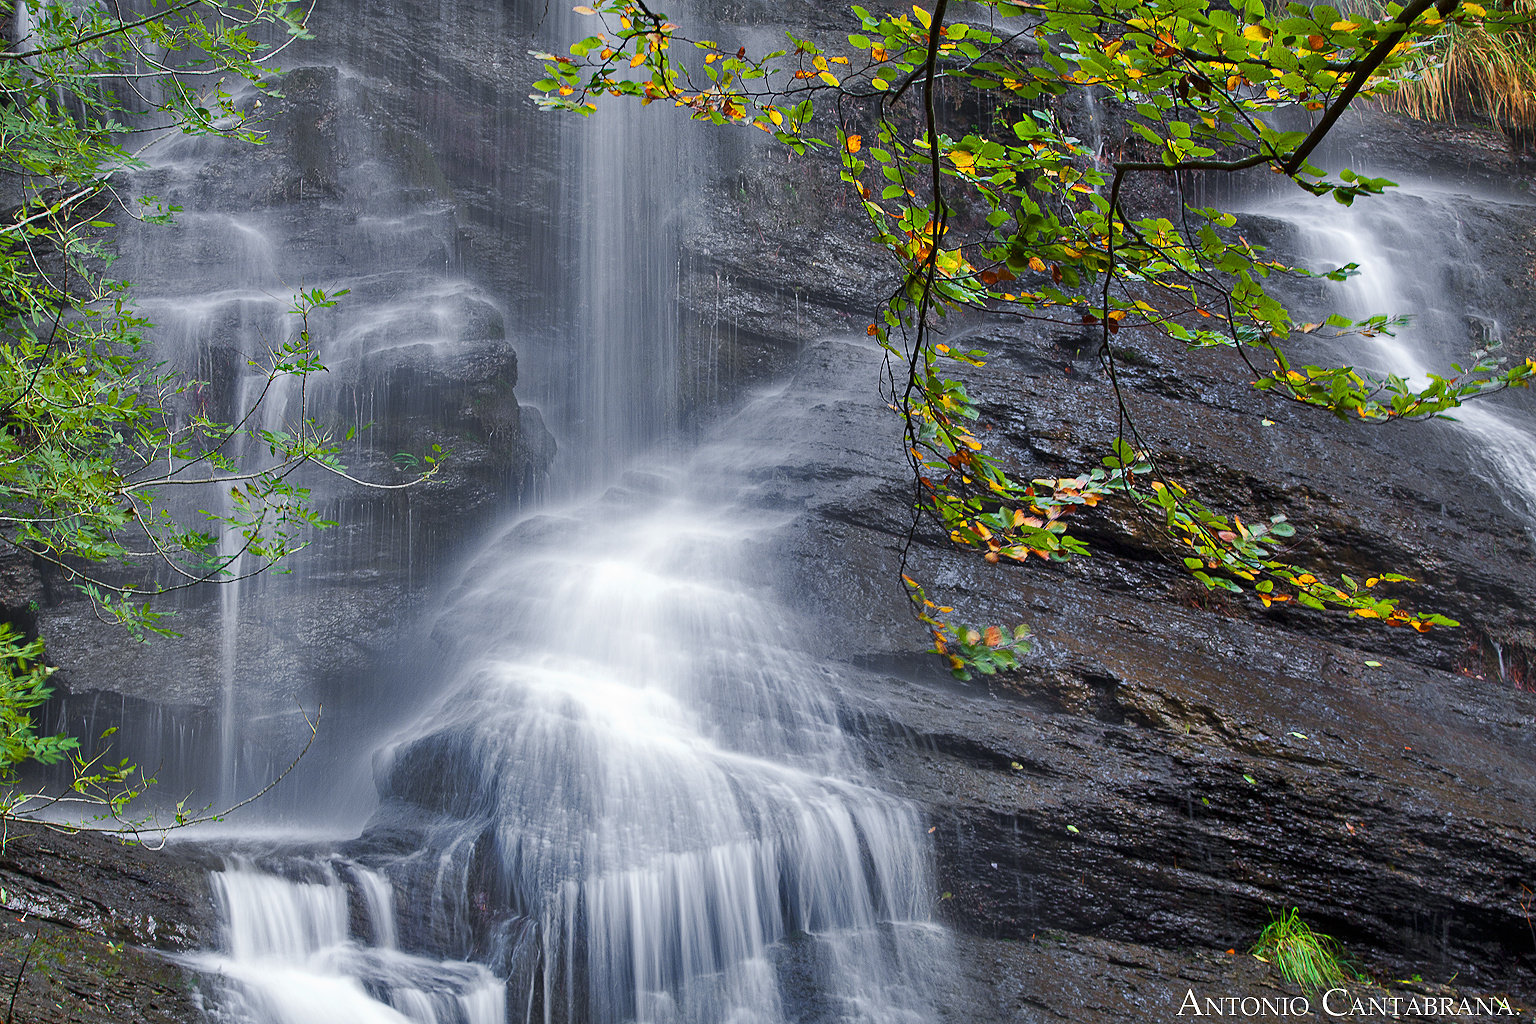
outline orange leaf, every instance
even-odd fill
[[[855,134],[847,136],[846,145],[848,153],[856,153],[860,151],[862,144],[862,139],[860,135]]]

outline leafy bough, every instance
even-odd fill
[[[897,261],[903,280],[869,331],[889,354],[884,392],[905,423],[905,449],[913,480],[913,532],[925,517],[989,561],[1063,560],[1089,552],[1063,520],[1072,510],[1114,497],[1157,528],[1170,554],[1204,587],[1250,595],[1267,608],[1286,602],[1424,630],[1453,620],[1408,610],[1378,587],[1408,580],[1396,573],[1322,577],[1290,562],[1283,549],[1294,528],[1280,515],[1253,524],[1211,509],[1174,480],[1140,436],[1122,387],[1113,340],[1122,332],[1146,332],[1237,355],[1261,391],[1368,425],[1445,416],[1465,401],[1530,383],[1536,360],[1507,366],[1488,349],[1424,383],[1344,366],[1297,366],[1285,344],[1294,334],[1389,334],[1404,318],[1388,314],[1299,325],[1265,286],[1277,275],[1346,279],[1354,264],[1320,273],[1282,263],[1234,232],[1235,216],[1184,202],[1177,219],[1139,214],[1127,204],[1129,178],[1154,173],[1182,186],[1188,174],[1232,174],[1266,166],[1312,194],[1346,204],[1384,192],[1393,182],[1345,169],[1333,175],[1310,157],[1352,102],[1388,95],[1434,57],[1436,41],[1453,25],[1499,34],[1527,26],[1528,13],[1444,0],[1390,4],[1376,17],[1298,1],[1272,11],[1260,0],[1228,5],[1199,0],[973,0],[888,16],[853,7],[858,29],[837,53],[789,33],[790,47],[760,55],[687,34],[641,0],[610,0],[577,9],[602,27],[561,54],[539,53],[547,72],[534,99],[547,108],[592,114],[603,96],[670,103],[714,124],[752,125],[799,153],[834,150],[878,240]],[[1095,332],[1117,403],[1119,426],[1103,465],[1075,478],[1014,480],[972,427],[981,414],[951,366],[983,367],[987,353],[952,349],[936,326],[960,308]],[[903,559],[903,579],[913,607],[958,676],[1013,667],[1027,635],[1019,629],[960,624],[912,578]],[[1133,140],[1113,157],[1086,149],[1051,108],[1051,100],[1090,86],[1127,111]],[[940,122],[940,91],[953,100],[986,97],[998,112],[991,127],[952,137]],[[824,130],[817,103],[834,103],[836,136]],[[1279,127],[1292,110],[1310,119],[1305,131]]]

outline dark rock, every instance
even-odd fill
[[[203,874],[169,853],[157,853],[97,835],[70,835],[11,822],[0,857],[0,967],[8,1018],[57,1024],[190,1024],[203,1020],[194,978],[166,955],[206,946],[214,939],[215,922]]]
[[[894,577],[903,541],[904,467],[890,459],[896,423],[862,384],[876,369],[867,348],[827,343],[810,351],[783,403],[812,413],[792,422],[813,453],[782,468],[799,476],[788,496],[808,510],[778,580],[828,632],[836,656],[877,670],[849,670],[849,727],[868,736],[874,775],[929,810],[947,919],[964,934],[1019,940],[1047,928],[1169,948],[1225,949],[1250,944],[1270,912],[1293,906],[1381,972],[1459,978],[1492,989],[1531,992],[1534,976],[1524,880],[1536,875],[1536,837],[1528,811],[1536,797],[1530,754],[1536,697],[1499,681],[1451,671],[1466,638],[1431,640],[1351,627],[1325,616],[1273,616],[1240,604],[1190,608],[1135,523],[1094,522],[1089,530],[1106,550],[1081,566],[1000,569],[919,541],[908,567],[940,601],[957,604],[969,622],[1030,621],[1037,645],[1020,673],[968,685],[944,679],[936,665],[916,660],[921,631],[892,629],[906,615]],[[1429,486],[1444,454],[1426,447],[1373,457],[1354,431],[1315,420],[1302,443],[1312,498],[1289,512],[1304,530],[1323,511],[1349,523],[1317,541],[1318,558],[1351,561],[1383,547],[1437,598],[1522,615],[1528,584],[1515,566],[1472,555],[1491,535],[1463,527],[1461,550],[1419,535],[1374,473]],[[993,363],[986,387],[1011,397],[988,411],[1028,422],[991,433],[1030,444],[1011,454],[1026,473],[1085,461],[1085,438],[1110,429],[1087,401],[1101,383],[1019,377]],[[1194,443],[1183,465],[1252,502],[1294,494],[1272,475],[1284,452],[1253,443]],[[1221,436],[1221,409],[1138,398],[1150,436]],[[1513,528],[1485,506],[1463,513],[1493,531]],[[754,425],[766,452],[784,443],[773,422]]]

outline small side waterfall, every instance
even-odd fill
[[[1318,270],[1358,262],[1361,271],[1344,283],[1327,287],[1328,309],[1358,319],[1381,314],[1410,314],[1409,325],[1371,338],[1348,337],[1337,358],[1377,373],[1395,372],[1417,387],[1427,385],[1429,372],[1448,372],[1450,363],[1468,364],[1468,352],[1501,339],[1500,324],[1490,309],[1480,307],[1481,271],[1461,210],[1468,197],[1410,185],[1360,200],[1349,209],[1308,196],[1273,200],[1254,208],[1253,212],[1284,221],[1295,229],[1302,248],[1294,257]],[[1522,519],[1536,544],[1536,424],[1525,411],[1496,399],[1471,401],[1451,413],[1468,448],[1470,468],[1499,493],[1508,508]],[[1486,287],[1496,291],[1503,283],[1493,280]]]
[[[190,957],[191,966],[221,979],[221,998],[211,1014],[216,1021],[265,1021],[286,1024],[506,1024],[505,985],[480,964],[443,962],[403,954],[386,945],[366,946],[351,934],[350,892],[337,867],[353,875],[353,889],[365,893],[366,923],[376,936],[391,932],[394,907],[386,896],[388,881],[356,865],[327,862],[305,864],[309,877],[297,880],[264,872],[248,862],[235,860],[213,876],[215,897],[224,925],[225,954]]]

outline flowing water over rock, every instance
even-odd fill
[[[1418,389],[1429,386],[1429,374],[1451,375],[1453,362],[1469,368],[1477,360],[1468,353],[1491,348],[1496,358],[1503,339],[1500,302],[1505,283],[1493,268],[1484,267],[1474,244],[1488,212],[1529,217],[1529,201],[1479,197],[1410,182],[1380,197],[1368,197],[1347,208],[1302,195],[1263,203],[1253,212],[1285,222],[1295,234],[1279,244],[1313,270],[1330,270],[1353,262],[1361,268],[1346,283],[1324,287],[1321,298],[1330,310],[1360,321],[1374,315],[1408,316],[1408,323],[1368,336],[1345,337],[1335,347],[1335,357],[1379,375],[1396,374]],[[1449,442],[1467,448],[1470,468],[1501,494],[1510,510],[1524,519],[1536,544],[1536,418],[1504,396],[1475,400],[1450,413],[1462,435]]]
[[[889,526],[907,511],[867,350],[816,345],[791,391],[766,394],[691,444],[703,407],[783,369],[798,345],[829,329],[860,332],[881,268],[837,215],[805,165],[750,156],[752,174],[728,172],[727,134],[691,128],[657,107],[585,120],[539,117],[527,106],[528,48],[575,36],[579,18],[545,6],[338,0],[314,63],[288,72],[271,147],[238,155],[195,141],[159,155],[136,187],[183,201],[182,227],[133,237],[141,296],[167,350],[211,383],[199,398],[224,417],[249,399],[242,355],[293,328],[283,315],[289,285],[351,287],[349,299],[316,325],[331,373],[323,418],[362,427],[348,464],[396,480],[393,456],[440,442],[454,449],[444,481],[385,503],[339,491],[325,499],[341,525],[296,573],[185,602],[186,643],[96,658],[59,617],[45,628],[70,670],[152,699],[139,761],[169,760],[162,788],[243,795],[285,762],[303,729],[293,699],[326,701],[325,735],[286,787],[259,805],[243,839],[213,845],[221,942],[185,960],[206,976],[209,1013],[224,1024],[554,1024],[874,1024],[1031,1019],[1040,1005],[1013,984],[995,1012],[947,1002],[946,978],[987,991],[1048,927],[1220,951],[1247,940],[1269,901],[1342,915],[1375,939],[1404,926],[1392,897],[1404,878],[1457,890],[1424,912],[1511,928],[1476,881],[1507,847],[1447,844],[1448,860],[1405,858],[1423,823],[1394,816],[1397,792],[1337,793],[1360,767],[1445,809],[1446,833],[1492,811],[1447,797],[1446,771],[1397,763],[1441,727],[1329,686],[1357,654],[1252,635],[1251,623],[1136,599],[1065,576],[992,598],[1009,581],[954,560],[942,572],[1003,615],[1038,619],[1041,649],[1014,691],[957,688],[911,657]],[[1261,211],[1293,245],[1319,264],[1373,257],[1342,293],[1305,296],[1361,315],[1429,307],[1395,353],[1372,347],[1361,365],[1434,367],[1514,325],[1471,249],[1436,272],[1402,237],[1406,221],[1460,253],[1455,199],[1362,200],[1351,222],[1330,204]],[[1062,374],[1058,339],[1008,338],[989,415],[1044,472],[1098,457],[1100,437],[1080,418],[1088,373]],[[1507,397],[1439,432],[1520,506],[1527,423]],[[1279,785],[1247,759],[1276,736],[1385,719],[1381,756],[1336,751],[1315,773],[1290,748],[1272,751]],[[1202,437],[1230,426],[1203,406],[1202,377],[1148,364],[1146,399]],[[1398,841],[1336,859],[1338,807]],[[1062,1017],[1105,997],[1100,961],[1039,971],[1083,991]],[[1082,135],[1106,155],[1115,149],[1116,118],[1087,94]],[[890,676],[827,665],[821,629],[855,635],[835,656],[898,666]],[[1268,440],[1245,404],[1230,447],[1250,455]],[[1458,760],[1510,778],[1519,772],[1475,744]],[[1160,1005],[1136,954],[1125,970],[1141,1006]],[[98,736],[115,691],[70,726]],[[1262,458],[1232,478],[1289,481]],[[1374,295],[1361,292],[1382,259],[1394,270]],[[1230,758],[1198,770],[1229,728]],[[1471,444],[1477,414],[1496,418],[1487,439]],[[1510,440],[1507,469],[1492,469],[1499,438]],[[315,825],[340,841],[302,842]],[[1066,408],[1082,435],[1051,419]]]
[[[803,652],[792,620],[758,582],[752,554],[784,519],[738,500],[758,487],[720,469],[745,460],[741,447],[722,440],[670,472],[634,472],[599,498],[517,522],[475,559],[437,627],[456,668],[435,705],[378,757],[383,807],[348,853],[378,873],[352,871],[354,899],[373,909],[390,905],[382,878],[401,896],[400,923],[370,908],[371,951],[395,946],[489,965],[507,984],[513,1020],[737,1022],[819,1021],[916,1022],[932,1019],[925,979],[944,947],[943,932],[929,921],[928,853],[915,809],[862,783],[857,749],[840,727],[835,678]],[[327,864],[320,881],[290,880],[234,868],[217,882],[230,936],[225,959],[204,961],[232,986],[229,1004],[272,1024],[310,1021],[282,1000],[294,970],[345,1019],[374,1020],[352,1008],[361,990],[378,991],[369,974],[374,954],[347,940],[341,869]],[[425,992],[439,1003],[465,996],[460,972],[441,968]],[[422,1024],[479,1019],[443,1015],[396,993],[389,1005]],[[275,958],[285,973],[263,972]]]
[[[780,605],[757,558],[786,517],[765,508],[744,438],[776,398],[768,394],[691,454],[674,453],[684,377],[709,378],[710,369],[680,367],[679,235],[687,207],[689,126],[648,111],[612,109],[590,122],[568,119],[557,138],[565,223],[546,259],[574,273],[547,297],[541,329],[513,322],[528,379],[562,448],[546,489],[565,503],[513,519],[472,559],[436,614],[432,650],[395,717],[393,739],[371,754],[380,805],[360,837],[335,849],[230,859],[213,880],[224,931],[221,950],[190,961],[214,979],[213,1013],[240,1024],[488,1024],[507,1021],[673,1024],[918,1023],[934,1019],[930,981],[945,953],[945,932],[931,921],[930,848],[915,808],[871,786],[858,744],[844,732],[835,675],[812,659],[795,618]],[[369,198],[354,222],[380,245],[349,234],[329,244],[343,265],[361,261],[369,276],[326,277],[353,286],[354,296],[327,322],[322,358],[351,380],[402,347],[451,361],[484,299],[449,266],[420,280],[403,271],[399,240],[430,213],[397,191],[395,207]],[[224,790],[239,793],[242,739],[238,626],[251,595],[236,590],[224,607]],[[252,223],[249,266],[221,266],[221,278],[268,282],[283,258],[261,243],[272,232]],[[213,236],[222,245],[242,226],[231,220]],[[346,749],[366,765],[370,749],[354,740]],[[169,322],[204,315],[180,303]]]
[[[350,1020],[365,1024],[502,1024],[506,1019],[505,986],[482,965],[458,962],[443,963],[399,952],[393,941],[394,907],[387,880],[366,869],[346,864],[355,887],[364,897],[367,926],[372,929],[372,946],[350,934],[349,891],[332,863],[309,864],[311,877],[298,880],[264,872],[236,859],[214,877],[215,896],[224,927],[227,956],[193,956],[187,962],[220,977],[222,998],[212,1013],[218,1020],[329,1024]]]

